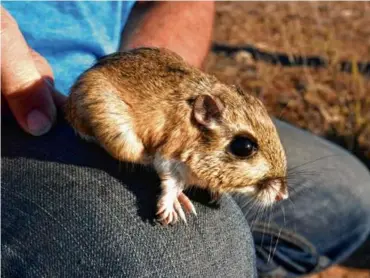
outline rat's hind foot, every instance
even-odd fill
[[[185,223],[187,223],[186,219],[185,214],[181,206],[182,204],[188,213],[192,213],[196,215],[195,209],[193,205],[189,199],[185,194],[181,192],[178,196],[171,194],[165,194],[159,199],[158,206],[157,215],[159,218],[158,220],[164,225],[175,224],[178,220],[179,216]]]

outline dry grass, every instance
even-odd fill
[[[215,42],[237,45],[249,43],[266,50],[290,53],[298,53],[306,55],[318,55],[334,59],[338,58],[355,59],[370,59],[370,17],[365,15],[370,14],[370,2],[350,2],[287,2],[283,3],[275,2],[218,2],[216,19],[217,29],[213,36]]]

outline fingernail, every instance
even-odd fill
[[[52,122],[43,113],[38,110],[33,110],[28,114],[27,119],[27,123],[28,129],[31,134],[35,136],[39,136],[44,134],[48,132],[51,128],[52,126]]]

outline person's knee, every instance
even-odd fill
[[[292,245],[288,248],[282,247],[287,257],[291,260],[298,260],[293,264],[276,264],[290,273],[292,265],[297,266],[301,274],[306,274],[314,269],[321,269],[344,260],[355,250],[360,246],[369,235],[370,223],[370,177],[369,170],[355,157],[350,153],[330,142],[282,122],[277,122],[278,130],[287,153],[288,163],[288,180],[290,195],[290,199],[277,205],[271,221],[284,230],[292,233],[305,241],[311,250],[304,256],[309,259],[314,258],[311,262],[301,260],[302,256],[295,257],[296,252]],[[281,244],[277,244],[276,253],[280,251]]]
[[[359,222],[369,227],[370,217],[370,172],[360,160],[348,151],[337,145],[329,141],[300,130],[297,130],[292,137],[288,138],[293,132],[284,138],[288,144],[295,140],[301,141],[301,145],[293,143],[293,148],[292,152],[303,155],[298,158],[299,162],[294,162],[298,165],[290,165],[290,173],[294,174],[295,170],[305,176],[305,171],[309,173],[306,178],[317,180],[316,185],[324,184],[331,191],[332,195],[327,197],[336,198],[338,209],[347,205],[354,210],[350,213],[351,217],[358,217]],[[283,128],[289,129],[288,126]]]
[[[288,182],[290,178],[297,184],[296,180],[308,181],[317,186],[319,192],[324,186],[328,193],[327,198],[335,198],[338,206],[352,203],[357,205],[354,206],[359,211],[358,215],[361,215],[362,221],[370,221],[370,173],[363,163],[357,158],[349,152],[341,147],[324,139],[280,121],[276,121],[282,141],[287,153],[288,161]]]
[[[370,235],[370,175],[369,171],[356,157],[344,150],[336,146],[332,146],[333,150],[338,154],[337,160],[335,163],[335,171],[331,174],[333,181],[337,185],[336,190],[339,192],[332,192],[336,200],[338,208],[347,208],[347,210],[343,212],[343,223],[346,223],[346,226],[351,228],[353,235],[364,240]]]
[[[28,277],[38,276],[43,273],[54,276],[64,273],[69,277],[77,277],[79,272],[90,276],[139,277],[143,276],[180,277],[188,276],[195,277],[211,276],[216,277],[253,277],[255,273],[255,262],[253,242],[249,229],[238,207],[229,197],[225,196],[221,199],[221,208],[210,208],[195,202],[198,213],[198,217],[188,217],[188,225],[179,222],[173,226],[162,226],[158,223],[152,224],[143,221],[136,210],[136,196],[127,190],[124,185],[119,183],[104,173],[97,174],[88,170],[77,167],[63,168],[68,173],[70,180],[63,174],[64,178],[58,182],[47,185],[47,181],[41,177],[29,184],[11,186],[8,178],[3,185],[5,193],[2,197],[5,204],[3,208],[3,271],[28,273]],[[39,162],[31,167],[39,173],[38,167],[45,163]],[[11,165],[25,170],[25,165]],[[4,171],[10,171],[7,166]],[[54,175],[59,173],[54,169]]]
[[[42,138],[33,139],[32,146],[27,145],[27,138],[9,135],[3,142],[3,147],[7,147],[7,151],[2,154],[2,236],[2,265],[4,273],[27,273],[27,277],[56,276],[63,274],[69,277],[76,277],[82,273],[91,277],[100,276],[112,276],[137,277],[141,275],[166,277],[187,276],[197,277],[206,276],[253,277],[255,273],[255,261],[253,243],[249,228],[238,207],[228,195],[221,198],[220,208],[211,208],[196,202],[198,217],[188,216],[188,226],[178,222],[175,226],[165,227],[142,220],[151,213],[147,211],[155,205],[155,190],[152,190],[156,179],[129,171],[119,171],[109,157],[93,148],[87,148],[86,144],[76,143],[72,137],[68,138],[57,130]],[[62,142],[55,151],[51,138]],[[84,166],[83,157],[88,160]],[[41,152],[44,159],[39,160]]]

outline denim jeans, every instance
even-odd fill
[[[158,178],[153,170],[117,162],[96,145],[80,140],[62,119],[48,135],[40,137],[31,137],[22,132],[13,120],[2,118],[2,277],[241,277],[296,276],[320,270],[349,256],[368,236],[370,228],[370,176],[366,168],[345,151],[321,139],[281,122],[276,122],[288,156],[289,166],[293,169],[291,197],[263,214],[258,214],[257,209],[249,205],[247,197],[224,195],[216,205],[209,205],[207,194],[201,191],[191,192],[198,213],[197,217],[188,216],[188,226],[181,223],[171,227],[163,227],[153,221],[158,190]]]

